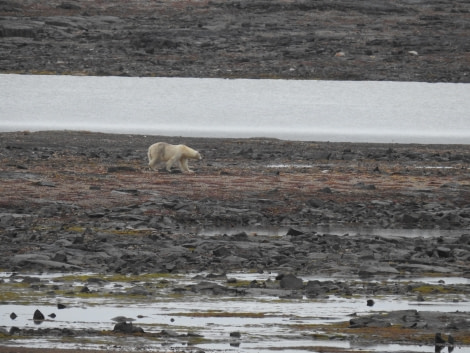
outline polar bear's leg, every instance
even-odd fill
[[[183,160],[184,162],[184,158],[182,158],[178,160],[178,164],[179,168],[183,173],[187,171],[185,170]]]
[[[155,170],[157,165],[160,161],[160,158],[157,156],[152,156],[150,152],[149,153],[149,165],[150,169]]]
[[[189,173],[193,173],[193,171],[189,169],[188,164],[188,159],[186,158],[182,158],[180,161],[180,169],[184,172]]]
[[[166,162],[166,170],[169,172],[171,172],[171,168],[177,160],[178,162],[181,154],[177,153],[175,155]]]
[[[148,154],[148,158],[149,162],[148,164],[151,170],[155,170],[155,167],[158,162],[158,158],[153,156],[152,155],[151,150],[149,148]]]

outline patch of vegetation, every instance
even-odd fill
[[[94,233],[103,233],[116,235],[143,236],[147,236],[152,234],[152,231],[147,229],[103,229],[95,227],[91,229]],[[69,225],[65,227],[64,226],[63,230],[73,233],[78,233],[82,234],[86,231],[86,227],[78,225]],[[36,230],[43,230],[41,231],[47,230],[43,225]]]
[[[454,293],[454,291],[441,285],[439,285],[426,284],[418,287],[413,288],[413,291],[416,292],[423,294],[443,294]]]
[[[17,335],[11,335],[7,333],[3,332],[0,332],[0,341],[5,340],[10,341],[12,340],[23,339],[25,338]]]
[[[134,275],[126,274],[113,274],[109,275],[89,274],[67,275],[56,279],[57,282],[86,282],[90,279],[97,279],[102,280],[106,282],[123,282],[127,283],[136,282],[134,283],[153,281],[157,279],[165,279],[172,278],[177,279],[182,276],[168,273],[147,273],[145,274]]]
[[[86,228],[85,227],[76,225],[77,226],[68,226],[64,227],[64,230],[70,232],[78,233],[82,233],[85,232]]]
[[[327,337],[328,340],[336,337],[340,339],[349,339],[349,336],[353,335],[359,340],[363,340],[368,342],[375,341],[379,342],[398,343],[419,344],[434,344],[434,333],[427,330],[423,330],[412,328],[405,328],[400,325],[392,325],[388,327],[371,327],[349,328],[349,322],[338,322],[340,323],[320,324],[303,324],[293,325],[296,329],[304,331],[308,330],[312,331],[312,337]],[[461,344],[466,345],[470,344],[470,335],[468,331],[452,332],[455,340]]]
[[[26,304],[39,297],[43,297],[44,293],[41,291],[27,291],[30,287],[30,283],[9,283],[7,284],[3,283],[0,287],[1,288],[0,293],[0,303],[7,303],[12,302]]]

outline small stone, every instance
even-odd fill
[[[437,346],[441,345],[441,346],[445,344],[446,341],[442,338],[441,333],[436,333],[435,336],[435,345]]]
[[[297,230],[293,228],[289,228],[286,234],[286,235],[291,236],[296,236],[304,234],[302,231]]]
[[[455,343],[455,340],[453,336],[449,334],[448,337],[448,341],[449,347],[453,347]]]
[[[35,184],[39,186],[52,187],[56,187],[56,184],[52,182],[46,181],[40,181]]]
[[[447,258],[451,257],[451,249],[446,247],[438,247],[436,250],[439,257],[442,258]]]
[[[41,311],[37,310],[34,313],[33,317],[33,321],[43,321],[45,318],[43,314],[42,315]]]
[[[11,335],[14,335],[22,331],[17,327],[16,326],[12,326],[9,331],[10,336]]]
[[[302,279],[296,277],[295,275],[291,274],[287,274],[282,277],[282,278],[280,282],[280,287],[284,289],[289,289],[294,290],[303,288],[303,283]]]

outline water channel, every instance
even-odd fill
[[[259,291],[257,296],[221,296],[194,294],[177,295],[175,289],[198,283],[206,274],[190,274],[158,277],[152,276],[131,280],[95,274],[74,274],[50,273],[25,276],[9,273],[0,273],[0,284],[4,293],[16,289],[17,296],[9,299],[3,298],[0,308],[0,328],[7,331],[13,326],[23,329],[58,329],[111,331],[116,323],[116,317],[125,317],[136,326],[143,328],[146,333],[169,333],[150,337],[120,336],[59,337],[53,333],[25,338],[19,337],[1,342],[7,346],[50,347],[90,349],[116,348],[130,350],[186,350],[199,349],[211,352],[258,352],[265,353],[280,350],[298,353],[322,351],[325,347],[356,350],[366,349],[373,352],[434,352],[434,345],[422,345],[378,344],[361,347],[365,342],[359,343],[343,334],[333,338],[322,331],[322,327],[348,321],[352,315],[359,316],[396,310],[436,311],[445,313],[459,311],[470,312],[470,301],[466,295],[455,295],[424,302],[417,301],[415,296],[391,295],[376,297],[374,307],[365,306],[366,296],[342,297],[331,295],[314,299],[308,298],[282,299],[268,288]],[[276,273],[228,273],[225,278],[214,278],[209,281],[225,285],[228,277],[233,282],[262,281],[269,283],[275,281]],[[412,281],[436,285],[440,283],[470,285],[470,279],[459,277],[420,277]],[[136,292],[135,288],[152,288],[157,291],[157,295],[128,295]],[[33,314],[36,309],[41,311],[47,318],[39,323],[33,321]],[[361,281],[347,278],[334,278],[335,281],[346,281],[359,286]],[[333,279],[312,276],[301,279],[325,281]],[[77,295],[85,284],[90,294]],[[457,347],[456,352],[468,352],[469,347]],[[377,282],[400,281],[400,279],[376,279]],[[241,336],[231,337],[232,332],[238,332]],[[65,309],[58,309],[58,304],[64,305]],[[103,278],[92,282],[89,278]],[[12,313],[16,315],[15,319],[9,318]],[[25,277],[27,282],[32,284],[24,285]]]

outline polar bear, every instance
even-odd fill
[[[194,159],[201,160],[202,158],[199,152],[187,146],[182,144],[176,145],[169,144],[164,142],[159,142],[154,144],[149,147],[148,152],[149,165],[152,170],[155,170],[156,165],[160,162],[166,162],[166,170],[171,173],[171,168],[175,162],[178,162],[180,170],[184,173],[193,173],[188,166],[188,159]]]

